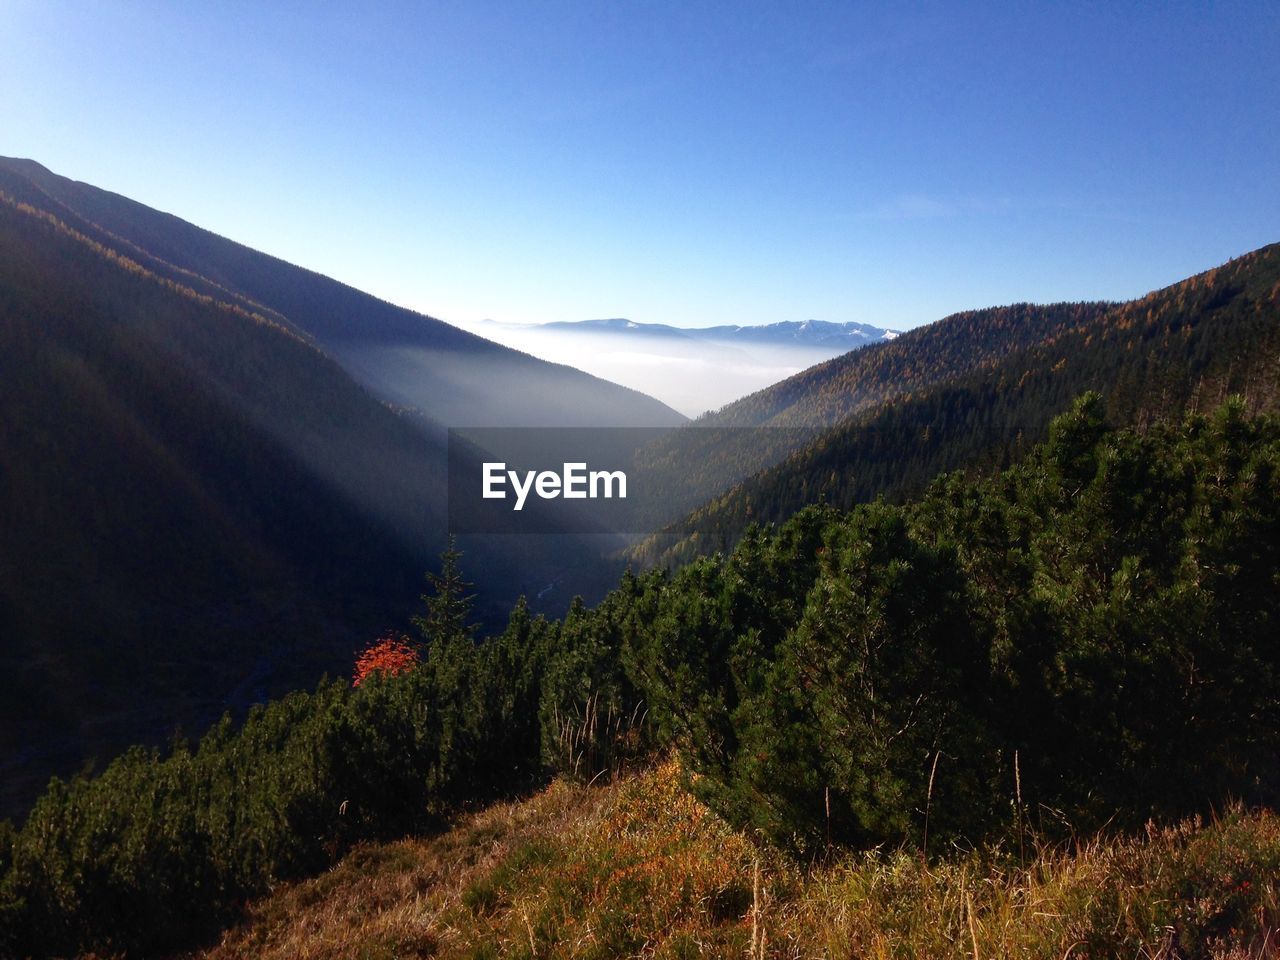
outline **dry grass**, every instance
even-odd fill
[[[647,956],[941,958],[1231,958],[1280,957],[1280,820],[1272,814],[1233,813],[1207,825],[1190,822],[1127,839],[1098,840],[1082,848],[1028,850],[1026,867],[1014,852],[960,853],[928,866],[912,851],[875,851],[805,871],[732,830],[684,791],[675,764],[602,786],[556,785],[527,801],[495,807],[470,817],[443,837],[361,848],[324,876],[283,888],[250,909],[249,919],[201,960],[236,958],[567,957]]]

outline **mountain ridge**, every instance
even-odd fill
[[[40,210],[54,204],[76,228],[111,248],[124,244],[156,273],[212,296],[218,290],[308,337],[372,392],[390,402],[418,408],[444,426],[525,426],[596,425],[675,426],[686,418],[650,396],[562,364],[554,364],[485,339],[433,317],[403,308],[312,270],[259,251],[111,191],[59,175],[33,160],[0,157],[0,187]],[[492,375],[529,384],[520,400],[505,401],[488,390]],[[476,377],[480,366],[487,367],[485,378]]]
[[[10,761],[0,802],[9,807],[41,777],[79,757],[155,736],[155,724],[207,720],[256,668],[308,636],[310,649],[293,649],[304,674],[354,641],[348,631],[374,628],[376,607],[406,601],[429,554],[420,544],[442,537],[443,519],[417,491],[439,481],[430,442],[351,380],[322,352],[281,327],[158,277],[42,212],[0,199],[0,462],[0,557],[22,559],[0,565],[0,620],[7,625],[0,732]],[[377,502],[362,495],[377,486]]]
[[[780,521],[814,501],[845,507],[883,495],[896,499],[918,492],[942,471],[1000,469],[1042,437],[1050,419],[1084,391],[1101,392],[1112,420],[1140,425],[1224,400],[1232,392],[1243,395],[1252,411],[1280,408],[1280,245],[1271,244],[1126,303],[1063,304],[1042,308],[1026,305],[965,312],[908,332],[895,341],[825,362],[703,418],[655,443],[654,455],[687,460],[695,449],[706,470],[716,457],[741,459],[744,451],[722,443],[720,451],[698,443],[699,426],[812,427],[817,434],[799,447],[779,446],[773,463],[710,498],[678,524],[675,544],[654,538],[632,551],[633,558],[665,563],[730,546],[751,523]],[[745,450],[759,458],[767,431],[743,431],[752,439]],[[900,374],[913,369],[920,375],[914,383]],[[959,356],[966,362],[949,367],[946,359]],[[975,341],[975,331],[991,334]]]
[[[640,322],[621,317],[571,321],[555,321],[538,324],[505,324],[487,319],[482,325],[506,326],[535,331],[581,332],[641,336],[663,336],[681,339],[824,347],[845,346],[849,349],[855,349],[880,340],[891,340],[898,336],[900,332],[854,321],[836,322],[811,319],[802,321],[783,321],[753,325],[724,324],[707,327],[685,327],[662,323]]]
[[[0,813],[20,810],[53,771],[64,775],[131,742],[159,742],[178,725],[200,729],[219,715],[347,668],[353,648],[406,617],[445,540],[446,418],[466,409],[506,421],[583,423],[618,414],[624,423],[683,422],[673,410],[635,391],[509,349],[379,300],[116,195],[55,176],[34,162],[0,161],[0,462],[0,632],[12,640],[1,649],[0,752],[5,756]],[[403,396],[352,369],[316,309],[299,314],[279,309],[334,290],[388,322],[381,334],[416,337],[419,394]],[[463,545],[479,573],[482,617],[582,565],[613,571],[582,544],[539,542]],[[532,396],[493,388],[494,381],[520,384],[522,373],[544,389]],[[208,264],[183,245],[193,237],[211,248]],[[452,406],[435,402],[465,380]],[[43,177],[68,203],[42,188],[30,175]],[[595,590],[591,576],[578,576],[583,593]],[[426,349],[437,334],[449,348]]]

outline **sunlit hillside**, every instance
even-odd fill
[[[330,871],[314,879],[284,887],[250,907],[248,920],[209,950],[191,955],[202,960],[331,960],[426,957],[704,957],[1027,958],[1248,958],[1274,956],[1280,945],[1280,820],[1273,814],[1232,809],[1209,821],[1191,820],[1130,835],[1107,835],[1070,844],[1043,844],[1029,831],[1020,844],[974,850],[946,849],[926,859],[919,849],[900,847],[796,861],[732,828],[685,791],[678,765],[673,761],[600,787],[560,781],[526,801],[499,805],[470,816],[442,837],[360,847]]]

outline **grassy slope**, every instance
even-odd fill
[[[805,871],[731,829],[682,789],[678,767],[672,763],[606,786],[585,787],[559,782],[527,801],[497,806],[470,816],[443,837],[360,848],[322,877],[282,888],[250,909],[249,920],[199,959],[282,958],[723,956],[995,957],[1272,957],[1280,950],[1280,819],[1275,814],[1232,812],[1213,822],[1150,828],[1143,837],[1100,839],[1065,849],[1027,846],[1025,867],[1015,851],[980,854],[952,851],[926,866],[915,851],[882,851],[846,856]]]

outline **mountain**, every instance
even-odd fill
[[[652,538],[633,553],[637,558],[667,562],[733,544],[750,523],[781,520],[814,501],[846,506],[882,495],[899,498],[918,491],[940,472],[957,469],[982,470],[1008,465],[1043,436],[1050,418],[1081,393],[1092,390],[1104,395],[1108,416],[1117,423],[1143,424],[1214,406],[1231,393],[1243,395],[1251,412],[1280,407],[1280,245],[1271,245],[1132,302],[1013,306],[960,313],[876,346],[822,364],[739,401],[655,443],[649,455],[654,461],[698,463],[702,490],[725,484],[677,525],[677,542]],[[729,477],[753,474],[733,486]]]
[[[568,332],[608,333],[636,337],[667,337],[735,344],[765,344],[829,348],[838,352],[852,350],[880,341],[894,339],[899,333],[888,329],[850,321],[842,323],[814,320],[788,321],[757,325],[721,325],[703,328],[683,327],[652,323],[641,323],[621,318],[578,321],[563,321],[527,326],[531,329]]]
[[[1065,330],[1100,317],[1115,305],[1104,301],[1039,305],[1024,303],[957,313],[859,352],[846,354],[808,369],[698,419],[699,426],[829,426],[869,406],[961,375],[991,367],[1003,361],[1010,353],[1058,336]]]
[[[560,364],[552,364],[510,349],[436,319],[391,304],[329,278],[249,248],[114,193],[57,175],[33,161],[0,157],[0,191],[60,219],[70,227],[163,278],[262,315],[319,347],[376,396],[417,410],[444,426],[674,426],[685,418],[651,397]]]
[[[127,743],[163,741],[178,726],[200,731],[219,714],[350,669],[353,650],[410,616],[422,588],[422,576],[445,545],[446,427],[449,423],[670,425],[684,419],[654,399],[571,369],[549,364],[384,302],[94,187],[61,178],[28,161],[0,161],[0,783],[0,815],[20,810],[49,776],[109,757]],[[480,619],[562,580],[587,594],[617,574],[588,544],[554,537],[464,542],[464,569],[477,584]],[[398,358],[397,376],[376,377],[379,353]]]
[[[440,447],[353,382],[337,365],[287,327],[169,282],[41,212],[3,199],[0,203],[0,536],[0,750],[5,766],[0,802],[10,807],[39,779],[135,740],[152,740],[178,722],[203,722],[236,698],[310,674],[356,642],[350,631],[379,625],[373,611],[403,607],[443,530],[443,518],[423,492],[441,486]],[[300,668],[281,676],[277,662]]]
[[[809,319],[804,321],[787,321],[754,326],[722,325],[690,331],[693,335],[701,339],[733,342],[798,345],[828,347],[847,351],[885,340],[892,340],[899,334],[895,331],[851,321],[841,323]]]
[[[670,520],[701,506],[738,483],[816,441],[822,432],[863,411],[950,380],[987,369],[1020,348],[1053,337],[1074,324],[1096,318],[1111,308],[1109,303],[1066,303],[1043,306],[1024,304],[959,313],[878,344],[828,360],[699,417],[685,429],[671,432],[647,446],[641,455],[649,483],[658,485],[671,509]]]

